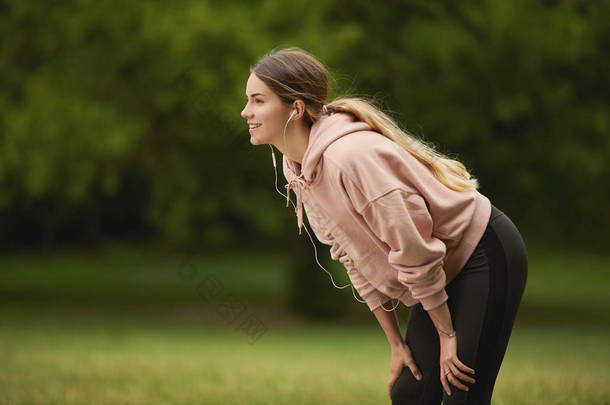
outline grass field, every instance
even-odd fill
[[[216,274],[228,291],[248,297],[248,311],[257,315],[268,329],[255,341],[200,302],[193,288],[195,278],[175,277],[165,258],[142,254],[114,252],[95,258],[74,254],[30,257],[16,255],[0,258],[0,291],[2,295],[0,310],[0,404],[366,404],[389,403],[385,387],[389,376],[389,350],[385,337],[372,316],[356,323],[311,323],[283,314],[270,304],[282,298],[286,277],[282,270],[286,258],[266,255],[209,256],[193,258],[198,275]],[[610,327],[607,316],[610,304],[606,295],[610,258],[582,254],[571,255],[530,252],[530,276],[523,304],[495,390],[494,404],[610,404]],[[230,281],[241,272],[247,264],[249,272],[238,282]]]

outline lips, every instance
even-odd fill
[[[249,124],[249,133],[251,134],[263,124]]]

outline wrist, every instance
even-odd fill
[[[441,339],[448,339],[455,338],[457,335],[455,330],[454,329],[446,330],[438,328],[437,327],[437,331]]]
[[[390,340],[390,345],[392,349],[392,350],[397,349],[404,347],[405,343],[402,339],[396,339],[391,341]]]

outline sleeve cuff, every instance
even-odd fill
[[[382,293],[378,291],[374,291],[366,297],[362,297],[365,301],[371,312],[382,305],[382,304],[391,300],[391,298]]]
[[[443,304],[449,298],[444,288],[443,289],[432,295],[427,296],[420,299],[419,300],[423,307],[425,311],[431,310]]]

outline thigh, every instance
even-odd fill
[[[477,334],[473,329],[471,338],[462,339],[462,344],[458,343],[458,351],[468,350],[468,356],[475,352],[474,366],[470,364],[475,370],[476,382],[467,393],[458,390],[463,398],[453,396],[446,399],[445,404],[472,404],[483,405],[490,404],[496,379],[505,353],[527,276],[527,257],[524,243],[517,229],[507,216],[494,208],[490,222],[480,243],[485,253],[489,270],[487,274],[487,287],[483,288],[472,283],[465,284],[462,293],[453,291],[453,297],[467,296],[466,300],[454,303],[452,308],[459,339],[461,329],[468,333],[468,322],[474,322],[468,319],[471,313],[482,324]],[[482,300],[481,292],[486,289],[487,293],[486,299],[480,307],[482,311],[474,307],[479,304],[468,303],[470,299]]]
[[[446,288],[449,298],[447,302],[458,339],[458,356],[463,363],[475,369],[475,382],[467,393],[452,386],[452,396],[443,395],[439,372],[439,357],[440,351],[438,334],[428,314],[420,304],[413,306],[410,312],[405,340],[412,352],[415,360],[423,375],[422,381],[415,380],[409,369],[405,368],[394,386],[392,393],[393,404],[414,404],[437,405],[443,400],[443,404],[489,404],[498,372],[505,353],[517,310],[523,293],[527,276],[527,256],[524,243],[517,229],[508,217],[494,207],[489,225],[475,250],[456,278]]]
[[[527,255],[524,242],[518,230],[509,218],[501,212],[490,223],[491,231],[488,239],[490,267],[490,296],[488,300],[486,317],[479,345],[476,366],[480,369],[481,373],[477,382],[481,381],[476,388],[469,393],[469,404],[490,404],[495,383],[503,360],[523,293],[527,276]]]

